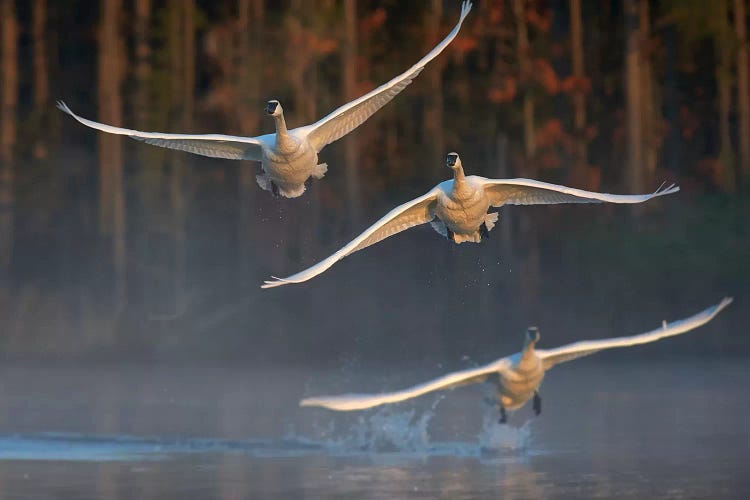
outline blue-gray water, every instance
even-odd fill
[[[332,391],[394,389],[442,372],[446,367],[427,365],[406,369],[369,370],[363,375],[355,366],[312,373],[297,369],[262,370],[249,368],[121,366],[78,367],[13,365],[0,368],[0,498],[156,498],[160,499],[251,498],[465,498],[488,497],[519,498],[737,498],[750,493],[750,424],[747,391],[750,381],[747,359],[643,361],[601,356],[554,368],[543,385],[543,414],[534,420],[528,407],[512,415],[510,427],[496,425],[494,411],[482,404],[483,387],[466,387],[385,410],[345,414],[296,407],[299,396]]]

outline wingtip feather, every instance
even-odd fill
[[[271,276],[272,280],[265,280],[263,285],[260,287],[264,289],[276,287],[281,286],[288,284],[295,283],[283,278],[279,278],[275,276]]]
[[[716,307],[715,313],[719,312],[730,305],[733,301],[733,297],[724,297],[722,300]]]
[[[70,116],[75,116],[71,109],[70,109],[64,101],[60,100],[59,99],[56,103],[56,107],[67,114],[72,115]]]
[[[464,0],[462,3],[460,20],[459,22],[463,21],[468,14],[471,10],[473,5],[471,0]]]
[[[352,409],[347,407],[347,405],[343,405],[339,404],[335,401],[335,397],[322,396],[318,397],[305,398],[299,401],[298,405],[301,407],[317,407],[324,408],[335,411],[346,411]]]
[[[675,193],[680,191],[680,187],[675,183],[671,184],[665,188],[663,187],[667,182],[663,182],[661,186],[653,194],[660,196]]]

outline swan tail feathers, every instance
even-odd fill
[[[466,242],[481,243],[482,237],[479,231],[474,231],[476,232],[470,234],[466,234],[454,233],[454,243],[460,244]]]

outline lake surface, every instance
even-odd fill
[[[311,372],[295,368],[266,370],[228,367],[7,365],[0,368],[0,498],[156,498],[160,499],[251,498],[591,498],[747,498],[750,493],[750,406],[746,392],[750,382],[750,360],[735,359],[707,362],[694,359],[629,361],[602,356],[553,368],[542,387],[543,414],[535,419],[527,406],[512,415],[508,426],[498,426],[496,412],[482,402],[485,387],[467,387],[377,411],[336,414],[323,410],[298,408],[296,402],[304,395],[399,388],[460,366],[425,365],[409,370],[345,368]]]

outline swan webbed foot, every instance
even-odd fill
[[[505,408],[501,405],[499,409],[500,411],[500,418],[498,422],[500,424],[506,424],[507,422],[507,414]]]
[[[479,230],[479,232],[483,240],[485,238],[489,239],[489,230],[485,222],[484,222],[480,225]]]
[[[308,177],[308,178],[304,183],[305,188],[308,189],[309,189],[312,183],[312,177]]]
[[[455,234],[451,229],[446,227],[446,236],[451,242],[455,243]]]
[[[272,181],[270,181],[271,191],[274,197],[278,198],[280,195],[278,185]]]
[[[315,178],[318,179],[322,179],[325,175],[327,171],[328,168],[327,163],[320,163],[315,166],[311,175]]]
[[[532,407],[534,412],[536,416],[540,416],[542,409],[542,404],[541,397],[538,392],[539,391],[535,391],[534,394]]]

